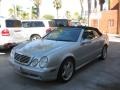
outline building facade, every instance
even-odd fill
[[[104,33],[116,34],[120,34],[120,21],[119,23],[120,19],[120,11],[119,7],[120,9],[120,4],[119,0],[106,0],[106,4],[104,8],[103,6],[103,10],[101,12],[100,8],[98,8],[97,6],[97,10],[96,9],[96,8],[92,8],[97,12],[91,12],[90,17],[90,21],[89,19],[90,23],[90,26],[93,26],[98,28]]]

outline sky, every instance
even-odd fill
[[[23,8],[27,8],[31,6],[32,4],[33,3],[29,1],[31,0],[18,0],[20,1],[16,0],[2,0],[1,3],[0,12],[0,16],[8,16],[9,13],[8,12],[9,8],[12,8],[14,4],[15,5],[19,5],[23,7]]]
[[[14,5],[19,5],[25,10],[30,10],[33,4],[32,0],[2,0],[0,10],[0,16],[5,16],[5,17],[9,16],[9,11],[8,13],[9,8],[10,8]],[[62,7],[63,8],[59,9],[59,15],[62,19],[63,18],[65,17],[65,13],[66,11],[70,11],[71,15],[72,15],[76,12],[80,13],[81,11],[80,3],[79,0],[61,0],[62,2]],[[42,2],[40,8],[40,15],[41,17],[46,14],[49,14],[54,16],[55,18],[56,16],[56,10],[53,6],[53,0],[42,0]],[[87,3],[86,1],[88,0],[84,0],[84,10],[88,9],[87,7]]]
[[[20,1],[16,0],[2,0],[1,5],[0,12],[0,16],[8,16],[9,12],[8,14],[8,9],[12,7],[12,5],[16,5],[14,4],[19,5],[24,9],[27,9],[31,7],[33,4],[31,1],[33,0],[18,0]],[[62,7],[59,11],[59,15],[63,17],[65,16],[65,12],[68,11],[70,11],[72,15],[73,14],[76,12],[79,12],[80,14],[80,5],[79,0],[62,0]],[[56,10],[53,6],[53,0],[42,0],[42,3],[40,7],[40,15],[42,16],[46,14],[50,14],[56,17]]]
[[[62,16],[62,14],[64,18],[64,16],[66,11],[70,11],[71,13],[72,14],[76,12],[80,12],[80,7],[79,0],[62,0],[62,7],[59,11],[59,15]],[[53,0],[45,0],[42,2],[41,9],[41,13],[47,13],[45,14],[50,13],[56,15],[56,10],[53,6]]]

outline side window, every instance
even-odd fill
[[[44,23],[40,21],[37,21],[33,23],[33,27],[44,27]]]
[[[95,36],[95,38],[97,38],[101,36],[97,33],[99,32],[94,31],[93,32]]]
[[[22,23],[22,27],[26,28],[30,27],[30,22],[27,22],[23,21]]]
[[[83,40],[87,39],[90,40],[94,39],[95,37],[93,30],[85,30],[82,37]]]
[[[6,22],[6,27],[21,27],[21,21],[17,20],[8,20],[4,21]]]

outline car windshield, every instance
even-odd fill
[[[51,40],[59,41],[63,41],[76,42],[78,39],[81,32],[81,29],[79,28],[57,28],[59,29],[55,30],[44,37],[44,39]]]

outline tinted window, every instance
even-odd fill
[[[95,38],[97,38],[101,36],[95,31],[93,31],[95,36]]]
[[[24,21],[23,23],[22,21],[22,26],[26,28],[31,27],[44,27],[44,23],[40,21]]]
[[[4,21],[6,22],[6,27],[21,27],[21,21],[17,20],[8,20]]]
[[[48,34],[45,38],[46,39],[51,40],[64,41],[69,41],[73,42],[77,41],[81,32],[81,30],[80,29],[72,28],[58,28],[58,29]]]
[[[57,27],[58,26],[68,26],[68,20],[66,19],[54,19],[52,20],[53,24],[51,24]]]
[[[93,30],[85,30],[82,37],[84,41],[84,39],[94,39],[95,37]]]
[[[48,21],[49,27],[55,27],[54,22],[52,21]]]

